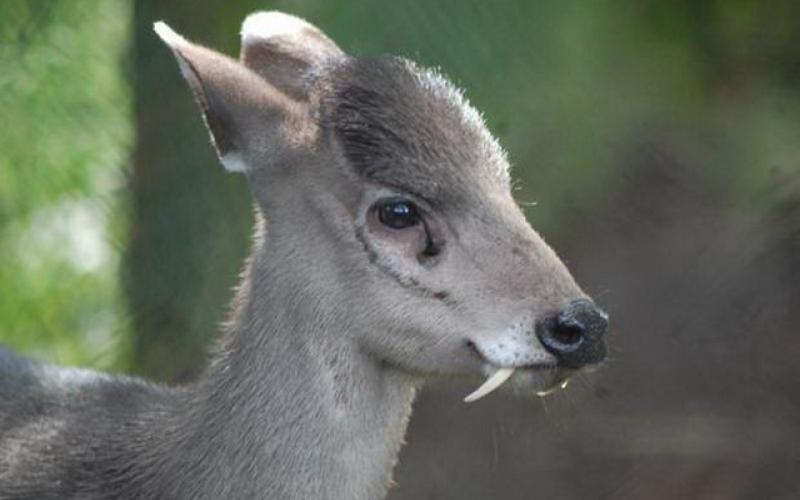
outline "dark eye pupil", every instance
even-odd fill
[[[380,205],[378,212],[379,220],[385,225],[394,229],[400,229],[409,227],[414,225],[419,221],[419,216],[416,208],[412,203],[405,201],[393,201]]]

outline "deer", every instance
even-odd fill
[[[557,255],[532,228],[512,195],[508,156],[460,90],[440,73],[395,56],[359,57],[346,54],[319,29],[301,18],[278,12],[257,12],[244,19],[239,60],[186,40],[161,21],[153,29],[172,52],[199,108],[222,166],[246,177],[257,214],[252,247],[227,320],[198,379],[181,386],[169,386],[136,378],[45,364],[0,348],[0,498],[162,499],[380,499],[387,495],[417,390],[429,379],[450,375],[486,379],[465,401],[477,401],[504,384],[526,398],[559,389],[576,371],[605,359],[608,316],[583,292]]]

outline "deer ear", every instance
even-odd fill
[[[338,46],[316,27],[302,19],[279,12],[256,12],[247,17],[243,23],[241,32],[242,38],[241,59],[244,65],[258,74],[268,82],[295,99],[304,100],[308,98],[310,80],[317,71],[329,62],[344,58],[344,54]]]
[[[246,172],[257,149],[264,144],[273,144],[277,141],[281,126],[287,117],[298,109],[298,104],[237,61],[217,52],[191,43],[175,32],[163,22],[156,22],[153,27],[156,33],[174,53],[182,74],[187,81],[202,112],[204,120],[211,135],[213,144],[224,167],[232,172]]]

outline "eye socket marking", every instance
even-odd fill
[[[379,221],[385,226],[396,230],[400,230],[415,226],[420,223],[421,219],[418,209],[414,203],[406,200],[389,200],[378,205],[377,212]]]
[[[425,247],[422,251],[418,256],[418,261],[422,262],[433,257],[438,256],[441,252],[440,246],[435,243],[428,235],[426,241]]]
[[[400,196],[380,199],[368,207],[365,226],[356,227],[356,237],[362,244],[369,260],[373,264],[404,287],[413,290],[424,297],[434,299],[443,303],[447,306],[454,306],[458,304],[448,291],[432,289],[423,284],[414,276],[399,271],[392,265],[381,258],[382,250],[373,244],[373,238],[377,237],[383,246],[386,242],[415,246],[416,260],[422,267],[429,268],[435,265],[444,251],[445,242],[437,230],[436,221],[427,215],[426,210],[407,198]],[[407,253],[406,257],[413,257]]]

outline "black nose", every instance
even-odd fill
[[[560,366],[571,368],[579,368],[585,365],[600,362],[605,358],[606,352],[604,337],[608,327],[608,317],[606,313],[594,305],[591,301],[584,299],[572,301],[567,308],[554,316],[545,319],[537,324],[537,335],[545,349],[556,357]]]

